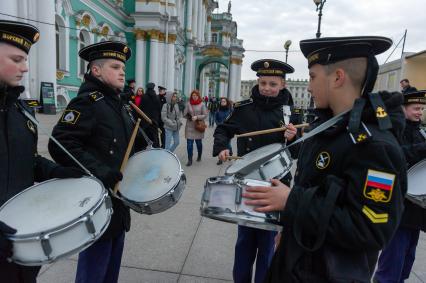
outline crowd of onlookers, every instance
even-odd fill
[[[152,120],[152,125],[145,121],[141,122],[142,128],[154,147],[161,147],[174,152],[180,143],[179,133],[184,123],[185,138],[187,143],[187,161],[186,166],[191,166],[193,161],[194,143],[195,141],[197,152],[196,161],[200,162],[202,157],[203,149],[202,141],[205,135],[205,129],[223,123],[232,111],[232,102],[225,97],[218,98],[214,97],[202,96],[198,90],[193,90],[187,99],[184,95],[180,95],[175,91],[168,91],[164,86],[157,86],[157,93],[155,84],[149,82],[146,86],[146,90],[141,87],[136,87],[136,82],[130,79],[123,91],[122,98],[125,102],[129,101],[136,105],[145,114]],[[223,164],[219,160],[218,165]],[[231,144],[229,148],[232,153]]]

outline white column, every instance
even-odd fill
[[[17,21],[16,17],[13,17],[18,15],[18,2],[15,0],[10,1],[2,0],[4,1],[0,1],[0,10],[2,14],[8,14],[6,15],[0,15],[0,19],[8,20]],[[12,16],[7,16],[7,15],[11,15]]]
[[[219,91],[219,96],[222,97],[226,97],[225,84],[225,80],[224,82],[223,78],[220,78]]]
[[[207,23],[207,43],[210,44],[211,42],[211,17],[210,19]]]
[[[158,46],[158,55],[159,53],[157,65],[158,83],[157,85],[165,86],[165,77],[166,77],[164,73],[165,71],[165,63],[167,59],[166,56],[166,49],[164,41],[162,37],[159,41]]]
[[[193,5],[192,22],[192,38],[197,38],[198,33],[198,18],[199,0],[192,0],[194,1]]]
[[[233,101],[237,101],[241,100],[241,75],[242,65],[240,64],[239,63],[236,67],[236,77],[234,77],[234,80],[236,85],[235,100]]]
[[[203,45],[206,45],[206,33],[207,13],[206,6],[204,4],[202,5],[203,9],[202,26],[202,37]]]
[[[191,39],[192,37],[192,25],[193,9],[192,5],[193,1],[191,0],[187,0],[187,24],[186,28],[187,32],[187,37]],[[184,23],[184,19],[183,18],[182,23]]]
[[[193,88],[193,76],[192,74],[193,66],[192,66],[194,62],[193,59],[193,47],[192,45],[188,45],[186,54],[185,71],[185,82],[184,95],[188,97]]]
[[[175,49],[174,42],[172,41],[167,44],[168,52],[168,67],[166,71],[167,71],[166,85],[165,86],[168,90],[173,91],[174,91],[175,85],[174,86],[175,68]]]
[[[144,36],[145,35],[136,33],[136,60],[135,64],[136,78],[135,77],[136,83],[136,87],[142,87],[145,89],[146,84],[145,80],[146,74],[146,41],[144,40]]]
[[[150,62],[149,71],[150,69],[149,78],[149,82],[154,82],[157,86],[159,82],[158,78],[158,67],[159,47],[159,41],[158,43],[159,37],[159,32],[151,32],[150,51]]]
[[[40,31],[40,39],[37,44],[38,68],[38,88],[41,82],[50,82],[54,84],[55,100],[56,98],[56,62],[55,58],[56,50],[55,27],[54,23],[55,19],[55,6],[51,0],[39,0],[36,7],[37,7],[38,21],[50,23],[48,24],[39,24],[38,27]]]
[[[198,13],[197,26],[198,24],[197,31],[197,37],[200,43],[201,42],[203,41],[202,33],[202,29],[203,9],[203,5],[202,0],[196,0],[198,3]]]
[[[230,69],[228,83],[229,81],[228,94],[228,98],[234,102],[235,102],[235,96],[236,88],[235,84],[236,70],[236,64],[231,63],[230,65]]]

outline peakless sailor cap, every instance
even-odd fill
[[[257,72],[257,77],[264,76],[279,76],[283,77],[288,73],[292,73],[294,72],[294,68],[286,63],[283,62],[278,60],[270,59],[261,59],[252,63],[251,68],[252,70]]]
[[[103,41],[105,42],[101,42],[87,46],[83,48],[79,51],[79,56],[86,61],[91,62],[98,59],[115,59],[123,62],[124,64],[131,56],[131,50],[125,43],[119,42],[107,41]]]
[[[404,104],[426,104],[426,90],[421,90],[417,91],[404,94]]]
[[[351,37],[333,37],[313,39],[309,39],[300,41],[300,47],[303,54],[308,60],[308,68],[315,64],[328,65],[343,60],[353,58],[374,56],[382,53],[389,49],[392,44],[392,40],[386,37],[374,36],[355,36]]]
[[[166,90],[168,89],[164,87],[159,85],[158,88],[160,90]]]
[[[37,42],[40,36],[39,31],[35,26],[26,23],[18,22],[14,21],[0,20],[0,42],[4,42],[10,44],[19,48],[28,54],[29,51],[32,45]]]

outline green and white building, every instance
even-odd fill
[[[133,55],[126,65],[126,79],[135,79],[137,87],[144,87],[148,81],[164,86],[169,90],[175,90],[187,97],[192,89],[199,88],[203,96],[207,95],[226,96],[233,100],[240,100],[241,67],[244,50],[242,40],[237,38],[237,24],[233,21],[229,5],[228,12],[219,14],[212,13],[219,6],[215,0],[38,0],[0,0],[0,18],[30,22],[40,29],[40,41],[30,50],[29,63],[29,72],[23,79],[27,98],[39,98],[41,82],[53,82],[56,109],[61,109],[76,95],[87,66],[78,56],[78,51],[84,46],[106,40],[124,41],[132,48]],[[221,76],[213,75],[218,69]]]

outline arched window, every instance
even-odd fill
[[[67,31],[65,28],[65,23],[63,19],[58,15],[56,15],[55,18],[55,31],[56,53],[56,68],[59,70],[68,70],[67,64],[67,55],[68,57],[67,50],[68,41],[67,38]]]
[[[89,45],[90,40],[88,32],[84,30],[82,30],[79,35],[79,50],[80,50],[88,45]],[[83,76],[86,72],[87,68],[87,62],[84,60],[80,58],[79,70],[79,74]]]

